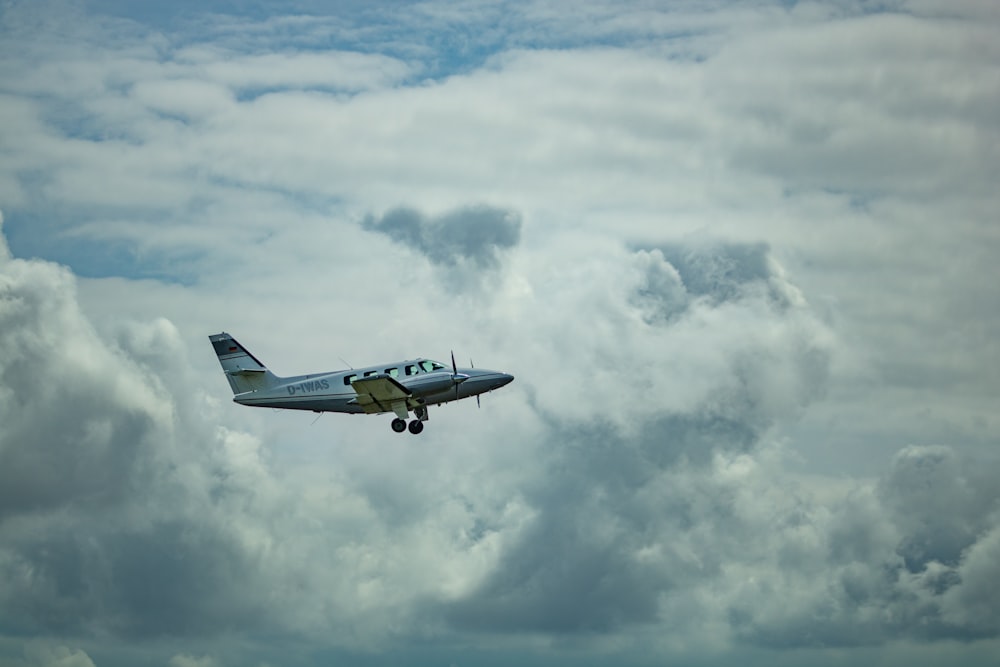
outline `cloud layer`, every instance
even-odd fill
[[[1000,338],[996,281],[997,90],[996,12],[989,3],[859,2],[670,5],[581,3],[572,14],[547,2],[298,5],[295,14],[269,4],[150,7],[56,2],[0,8],[0,202],[6,215],[0,261],[0,665],[406,664],[843,664],[993,664],[1000,639],[997,374],[993,371]],[[518,380],[481,403],[435,408],[423,436],[398,438],[378,418],[288,414],[235,407],[205,336],[225,328],[285,375],[418,356],[456,357],[513,373]]]
[[[557,412],[539,373],[525,373],[526,393],[505,410],[534,412],[533,425],[477,437],[476,467],[460,461],[442,466],[432,453],[402,452],[396,462],[340,453],[337,468],[319,476],[270,464],[258,437],[212,425],[219,409],[201,393],[187,391],[191,372],[173,326],[165,320],[123,326],[114,342],[98,336],[76,303],[74,277],[53,263],[5,258],[2,268],[3,486],[3,626],[5,633],[112,637],[124,640],[269,635],[334,647],[395,646],[426,634],[445,644],[461,634],[570,636],[582,642],[663,629],[648,649],[661,651],[680,635],[697,646],[746,643],[770,648],[878,645],[886,641],[997,638],[1000,612],[990,593],[1000,544],[999,495],[988,471],[968,469],[947,446],[902,449],[878,483],[854,483],[823,500],[785,470],[786,448],[770,438],[775,424],[795,414],[825,383],[829,337],[764,247],[699,242],[621,255],[636,279],[619,303],[632,339],[624,366],[602,368],[599,381],[633,396],[656,396],[664,351],[676,340],[709,340],[713,359],[668,353],[677,372],[701,376],[702,389],[678,404],[660,400],[631,409],[628,420],[610,418],[594,402],[592,415],[567,421]],[[590,368],[584,365],[554,383],[586,383]]]

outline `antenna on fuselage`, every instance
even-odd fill
[[[353,370],[353,366],[348,362],[342,358],[340,357],[338,357],[343,363],[347,365],[350,370]]]

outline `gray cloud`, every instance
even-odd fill
[[[765,243],[739,243],[703,239],[695,241],[662,244],[652,248],[639,248],[638,254],[644,265],[644,280],[635,294],[635,303],[644,309],[648,321],[667,321],[684,313],[691,303],[701,299],[716,305],[728,302],[737,302],[755,292],[767,297],[775,307],[786,308],[803,301],[800,292],[786,280],[780,266],[771,258],[770,248]]]
[[[107,350],[86,344],[95,334],[81,315],[75,301],[73,277],[65,270],[45,264],[12,260],[5,269],[0,289],[0,408],[5,417],[0,439],[0,518],[12,513],[60,507],[68,501],[97,506],[120,502],[130,489],[143,486],[145,473],[138,461],[151,449],[150,434],[167,415],[156,409],[147,409],[153,395],[141,376],[112,373],[117,361]]]
[[[821,392],[826,380],[828,356],[822,328],[800,300],[792,307],[795,288],[787,282],[765,246],[724,243],[677,244],[633,254],[641,278],[629,300],[659,337],[686,330],[696,321],[704,337],[720,343],[712,355],[724,361],[720,368],[700,368],[708,388],[694,404],[644,413],[631,427],[614,425],[599,414],[578,424],[559,424],[548,434],[545,451],[551,451],[527,497],[537,514],[535,521],[476,592],[448,608],[449,619],[458,627],[508,632],[525,631],[564,633],[609,632],[623,626],[661,622],[663,599],[719,576],[726,559],[740,559],[739,551],[726,551],[725,534],[738,535],[746,531],[730,493],[711,478],[720,457],[751,455],[778,419],[786,418]],[[629,356],[624,381],[641,386],[663,367],[637,355]],[[726,318],[713,316],[732,307],[744,312],[745,338],[718,339],[718,328],[728,326]],[[694,552],[690,541],[703,531],[722,541],[710,553]],[[667,358],[685,355],[685,350],[662,349],[652,352]],[[704,489],[686,483],[674,488],[678,476],[703,481]],[[756,336],[759,328],[782,332],[769,338]]]
[[[700,335],[717,344],[713,351],[727,372],[712,371],[709,391],[688,408],[647,414],[629,429],[596,415],[575,426],[553,420],[538,473],[522,488],[534,518],[478,587],[444,607],[452,627],[480,632],[592,635],[661,624],[696,635],[701,627],[721,628],[747,644],[770,648],[880,645],[889,641],[997,637],[996,604],[963,583],[968,571],[982,582],[996,544],[998,493],[985,474],[973,475],[949,447],[903,448],[878,484],[859,484],[833,502],[818,500],[773,458],[782,450],[773,440],[774,428],[823,393],[829,372],[829,344],[809,307],[764,246],[702,242],[634,253],[641,277],[630,303],[645,314],[654,305],[663,316],[644,320],[662,334],[709,321]],[[712,327],[729,327],[731,319],[712,315],[734,309],[743,313],[740,338],[720,338]],[[644,364],[635,357],[628,381],[642,385]]]
[[[900,451],[894,458],[890,475],[884,480],[880,489],[883,501],[903,535],[898,550],[910,572],[921,572],[931,561],[952,567],[958,564],[963,553],[984,530],[1000,496],[1000,492],[982,494],[988,489],[975,489],[965,477],[953,450],[946,447],[910,447]]]
[[[498,268],[504,251],[516,246],[520,242],[521,216],[514,211],[485,205],[463,207],[430,219],[412,208],[396,208],[379,217],[369,215],[362,223],[364,228],[384,234],[394,241],[418,251],[435,264],[450,267],[464,267],[480,270],[494,270]]]
[[[283,474],[266,463],[260,439],[220,424],[217,399],[207,397],[190,365],[177,328],[163,318],[149,322],[117,321],[106,335],[95,331],[77,305],[76,280],[68,270],[44,261],[12,259],[0,243],[0,460],[3,464],[0,519],[0,637],[109,637],[109,645],[158,645],[169,651],[173,639],[227,646],[226,637],[271,637],[274,643],[306,638],[317,647],[376,646],[390,633],[415,631],[413,605],[466,570],[476,572],[481,558],[455,535],[471,509],[453,498],[456,478],[426,456],[394,469],[392,456],[350,461],[315,480],[298,468]],[[473,520],[504,527],[486,511]]]
[[[223,437],[174,398],[164,383],[167,377],[101,341],[77,306],[74,279],[66,270],[44,262],[6,259],[0,267],[0,489],[0,566],[5,584],[0,590],[0,627],[20,632],[107,633],[123,636],[204,635],[251,622],[258,609],[241,585],[254,570],[227,519],[216,520],[209,497],[226,492],[232,461],[211,462],[224,446]],[[145,330],[146,360],[160,356],[173,365],[181,361],[175,331],[162,321]],[[181,422],[176,408],[186,409]]]
[[[982,567],[981,555],[995,550],[999,490],[984,478],[974,483],[961,471],[953,450],[946,447],[909,447],[901,450],[876,488],[860,491],[831,507],[826,517],[814,508],[805,516],[820,537],[808,552],[821,579],[810,583],[804,569],[787,570],[790,580],[779,585],[788,592],[781,603],[777,595],[769,605],[754,608],[752,604],[734,605],[732,615],[738,633],[750,642],[776,647],[821,645],[848,646],[875,644],[902,638],[926,640],[945,638],[964,640],[997,636],[1000,630],[996,604],[981,604],[998,590],[995,583],[975,582],[993,593],[972,592],[966,574]]]

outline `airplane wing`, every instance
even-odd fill
[[[381,374],[354,380],[351,384],[357,394],[356,402],[369,414],[385,412],[394,412],[401,418],[405,419],[407,415],[407,404],[412,392],[389,375]]]

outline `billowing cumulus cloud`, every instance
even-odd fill
[[[901,638],[918,639],[996,637],[1000,629],[995,609],[981,608],[985,614],[976,619],[954,613],[955,600],[971,598],[964,572],[980,567],[979,554],[992,550],[1000,495],[984,478],[972,485],[955,464],[954,452],[948,447],[904,448],[876,489],[857,489],[843,501],[825,509],[805,507],[796,531],[811,535],[801,555],[812,561],[808,568],[788,569],[780,580],[770,577],[765,585],[776,586],[772,602],[759,607],[741,604],[735,607],[739,630],[750,640],[776,646],[820,644],[853,646]],[[957,530],[943,530],[931,537],[930,528],[946,513]],[[955,535],[971,524],[981,527],[976,534]],[[964,504],[968,493],[977,496],[981,503]],[[809,578],[809,569],[822,574],[818,580]],[[775,542],[779,552],[790,545]],[[933,549],[940,558],[929,556]]]
[[[786,471],[773,429],[823,393],[833,339],[764,245],[697,241],[613,254],[624,279],[619,294],[626,348],[612,387],[657,386],[661,355],[677,341],[710,340],[710,358],[690,347],[672,356],[677,372],[701,377],[701,389],[682,401],[670,398],[629,411],[629,420],[610,420],[600,411],[570,422],[551,413],[539,396],[507,408],[535,415],[509,433],[524,441],[488,435],[479,439],[473,468],[466,454],[448,463],[411,451],[395,462],[344,452],[336,469],[321,477],[270,465],[258,437],[211,424],[217,409],[191,382],[189,363],[175,327],[167,321],[121,323],[114,341],[98,335],[76,303],[74,276],[54,263],[5,257],[2,267],[3,484],[2,625],[7,633],[101,634],[127,640],[271,633],[342,647],[404,642],[429,630],[442,642],[455,633],[570,636],[582,640],[661,627],[707,644],[713,638],[771,648],[874,645],[901,639],[997,637],[997,607],[983,590],[995,571],[998,496],[985,473],[966,470],[950,447],[904,448],[878,484],[862,483],[824,503]],[[531,456],[531,466],[508,461],[511,451]],[[540,377],[529,372],[523,381],[539,390]],[[215,660],[176,653],[174,661]]]
[[[213,493],[222,494],[239,465],[223,456],[227,440],[237,436],[214,429],[182,399],[173,397],[168,374],[98,337],[76,303],[74,278],[66,269],[44,262],[8,258],[0,268],[0,372],[4,389],[0,435],[2,547],[4,577],[2,626],[22,632],[109,632],[126,635],[154,635],[214,632],[237,618],[253,617],[259,611],[253,601],[239,598],[239,584],[254,568],[233,526],[224,518],[203,513],[202,501]],[[146,360],[159,356],[171,364],[184,363],[175,328],[163,321],[141,326]],[[201,593],[217,602],[205,606]]]
[[[719,461],[756,451],[776,419],[786,417],[824,387],[828,337],[763,246],[705,242],[636,251],[628,260],[639,269],[638,281],[624,301],[645,316],[633,319],[627,334],[638,343],[622,356],[616,375],[606,378],[610,389],[645,405],[629,412],[634,422],[615,427],[601,410],[578,424],[555,427],[546,437],[550,453],[527,497],[537,512],[530,529],[473,596],[457,603],[450,612],[458,626],[514,631],[591,632],[660,621],[661,598],[720,572],[719,554],[708,555],[686,543],[692,532],[707,530],[713,535],[738,529],[739,520],[728,506],[730,492],[715,498],[719,488],[710,471]],[[694,338],[713,341],[712,356],[721,362],[677,361],[685,352],[665,353],[675,373],[698,375],[703,388],[694,401],[658,400],[657,383],[667,367],[652,358]],[[743,323],[737,336],[727,336],[729,311]],[[705,491],[691,485],[691,477],[703,480]],[[794,309],[786,295],[797,295]]]
[[[177,330],[168,320],[119,322],[113,340],[98,334],[76,303],[76,278],[64,268],[45,261],[13,259],[5,248],[0,270],[0,339],[3,400],[0,404],[0,455],[4,489],[0,499],[0,632],[16,635],[102,636],[137,642],[167,638],[212,639],[232,632],[318,639],[330,646],[374,645],[390,634],[419,632],[416,601],[461,588],[489,563],[499,539],[465,533],[479,523],[516,534],[524,513],[514,498],[495,502],[441,476],[455,472],[428,461],[403,461],[403,467],[377,465],[367,458],[344,462],[350,469],[315,478],[300,470],[292,478],[269,466],[259,437],[216,424],[218,405],[197,386]]]
[[[135,665],[139,654],[152,666],[567,662],[725,664],[993,664],[1000,641],[996,372],[1000,322],[996,305],[996,90],[996,12],[979,3],[669,3],[663,6],[580,3],[571,14],[534,0],[461,9],[445,4],[301,3],[294,17],[278,4],[51,3],[0,8],[0,197],[9,247],[0,249],[0,665]],[[235,406],[205,336],[225,329],[288,374],[425,354],[512,372],[517,381],[481,401],[436,407],[422,436],[394,435],[380,417],[313,416]]]

